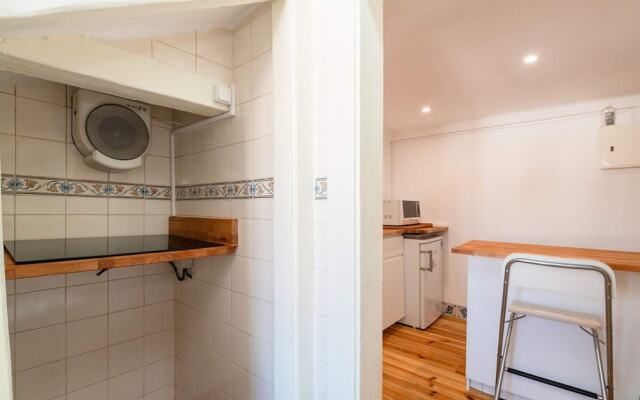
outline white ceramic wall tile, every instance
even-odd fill
[[[144,229],[144,219],[143,215],[110,215],[108,220],[109,228],[109,236],[138,236],[143,235]]]
[[[95,316],[102,315],[107,313],[107,301],[108,297],[107,287],[107,283],[103,282],[94,284],[68,287],[66,291],[66,317],[67,321],[72,321]]]
[[[106,215],[108,211],[108,198],[90,197],[70,196],[66,196],[66,215]]]
[[[7,134],[0,134],[0,167],[3,174],[11,174],[15,173],[15,136]],[[2,118],[0,115],[0,119]]]
[[[271,93],[257,98],[252,103],[253,110],[252,119],[252,135],[254,138],[273,135],[273,97]]]
[[[252,123],[252,103],[250,102],[237,106],[236,111],[236,117],[229,121],[229,143],[239,143],[251,139],[252,135],[251,131]]]
[[[189,32],[183,32],[159,37],[155,38],[156,40],[191,54],[196,54],[196,33],[194,30]]]
[[[253,14],[251,24],[251,52],[253,58],[271,49],[272,35],[272,27],[271,4],[266,4],[262,6]]]
[[[274,400],[274,390],[273,386],[258,378],[254,378],[254,400]],[[315,400],[321,400],[315,397],[314,397]]]
[[[179,49],[154,40],[152,45],[153,59],[171,65],[180,69],[192,72],[196,72],[195,52],[192,54],[185,52]]]
[[[232,370],[232,396],[234,400],[253,400],[253,378],[251,374],[239,368],[234,366]]]
[[[212,150],[211,155],[212,160],[211,175],[211,182],[225,182],[229,181],[230,177],[230,151],[228,147],[223,147]]]
[[[64,178],[66,169],[65,160],[66,147],[65,143],[19,136],[16,139],[16,174],[41,177],[55,177]]]
[[[132,400],[140,398],[143,396],[143,369],[140,368],[133,371],[114,377],[109,380],[109,400]]]
[[[219,256],[210,258],[209,259],[211,263],[211,283],[218,286],[225,288],[231,288],[232,262],[232,256]]]
[[[109,182],[126,183],[143,184],[145,177],[144,166],[127,171],[119,172],[109,172]]]
[[[108,374],[108,350],[106,348],[72,357],[67,359],[67,390],[71,391],[82,388],[101,381],[107,378]]]
[[[253,171],[252,175],[253,179],[268,178],[273,177],[274,173],[274,159],[273,136],[269,136],[261,138],[252,141],[253,147],[253,161],[252,163]]]
[[[264,300],[268,302],[273,302],[273,263],[269,261],[258,260],[254,260],[254,294],[256,298]]]
[[[2,226],[3,230],[4,240],[14,240],[15,238],[15,217],[12,215],[3,215],[2,218]]]
[[[197,31],[197,55],[218,64],[231,68],[233,65],[232,54],[233,56],[233,33],[225,29],[209,29],[211,30]]]
[[[212,147],[215,148],[228,145],[229,143],[229,139],[230,121],[225,120],[214,124],[211,127],[211,133]]]
[[[144,293],[145,303],[146,305],[164,302],[173,299],[174,295],[174,274],[170,273],[161,273],[163,274],[146,275],[144,278]]]
[[[8,326],[8,330],[10,334],[14,334],[15,332],[15,295],[8,295],[7,298],[7,312]]]
[[[160,126],[152,121],[151,134],[150,138],[150,142],[147,154],[168,157],[170,156],[170,130],[166,127]]]
[[[173,272],[171,265],[168,263],[158,263],[156,264],[150,264],[144,265],[144,275],[150,275],[171,272]]]
[[[273,344],[273,337],[274,333],[273,328],[273,304],[262,300],[254,299],[254,318],[255,336],[260,339],[268,343]]]
[[[25,76],[21,76],[16,81],[16,95],[33,99],[57,104],[62,106],[66,106],[66,86],[62,84]]]
[[[15,328],[16,332],[20,332],[61,323],[65,322],[65,289],[59,288],[47,290],[20,294],[15,295]]]
[[[212,148],[211,137],[211,130],[212,130],[210,125],[206,125],[206,126],[198,128],[193,131],[194,152],[201,152],[205,150],[208,150]]]
[[[210,347],[215,350],[215,352],[224,357],[228,359],[231,357],[230,353],[233,330],[230,326],[219,321],[213,318],[212,323],[212,327],[211,342]]]
[[[150,185],[159,185],[170,186],[170,163],[169,158],[154,156],[148,155],[150,156],[145,156],[145,184]]]
[[[232,77],[233,76],[232,69],[210,61],[201,57],[197,57],[196,62],[196,69],[198,74],[208,77],[216,81],[224,84],[228,84],[233,82]]]
[[[88,271],[84,272],[66,274],[66,286],[73,286],[89,284],[98,283],[106,281],[109,274],[105,273],[97,275],[95,271]]]
[[[108,198],[108,209],[110,215],[121,214],[144,214],[144,199],[114,198]]]
[[[66,238],[104,237],[108,236],[108,219],[106,215],[70,215],[66,217]]]
[[[174,381],[174,358],[168,358],[146,366],[144,367],[144,388],[145,394],[151,393],[163,388],[170,382]]]
[[[67,356],[70,357],[102,348],[107,346],[108,324],[108,320],[106,314],[98,317],[84,319],[73,322],[67,324],[67,335],[66,340]]]
[[[254,284],[253,259],[240,256],[234,256],[232,263],[232,290],[249,296],[252,296],[254,292]]]
[[[121,312],[109,314],[109,344],[111,345],[141,337],[143,336],[143,328],[144,320],[142,307]]]
[[[253,257],[253,221],[248,219],[238,219],[238,234],[239,238],[238,242],[238,246],[235,254],[240,256]]]
[[[145,344],[144,343],[145,348],[144,352],[145,358],[145,365],[147,365],[159,361],[168,357],[174,356],[175,352],[175,347],[174,330],[170,329],[165,331],[145,336],[144,338]]]
[[[253,225],[254,249],[254,257],[260,259],[269,261],[273,259],[273,223],[269,220],[254,220]]]
[[[173,392],[177,389],[172,385],[170,385],[163,388],[145,395],[144,400],[183,400],[177,397],[174,397],[175,393]]]
[[[14,349],[16,357],[15,367],[16,371],[20,371],[56,361],[60,360],[65,358],[65,349],[66,331],[64,323],[44,328],[24,332],[16,334],[15,339],[15,344]]]
[[[169,230],[168,225],[168,216],[164,215],[146,215],[144,219],[144,235],[164,235],[168,234]]]
[[[58,288],[65,286],[65,275],[52,275],[50,276],[46,276],[30,278],[19,279],[15,280],[15,293],[23,293],[27,292]]]
[[[0,132],[10,134],[15,134],[15,97],[5,94],[0,94]]]
[[[8,71],[0,71],[0,92],[15,95],[15,85],[17,81],[18,77],[17,75]]]
[[[66,108],[62,106],[20,97],[16,97],[16,134],[20,135],[60,141],[66,141]],[[33,118],[36,114],[39,118]]]
[[[203,151],[186,157],[193,157],[193,181],[197,184],[201,184],[211,182],[211,151]]]
[[[252,99],[253,94],[252,81],[252,71],[251,62],[247,62],[235,68],[233,72],[233,80],[236,85],[236,98],[238,104],[242,104]]]
[[[235,67],[240,65],[250,60],[251,56],[251,25],[250,21],[247,21],[233,32],[233,66]]]
[[[56,362],[16,373],[15,380],[15,399],[49,399],[66,393],[66,362],[63,360]],[[33,382],[38,382],[37,386]]]
[[[144,363],[144,338],[140,338],[110,346],[108,350],[109,354],[109,377],[113,377],[133,370],[142,367]]]
[[[5,282],[6,294],[9,295],[15,294],[15,279],[6,279]]]
[[[174,305],[173,301],[166,301],[166,302],[149,305],[144,307],[144,331],[145,335],[151,334],[174,328]]]
[[[254,198],[253,201],[253,217],[256,219],[273,219],[273,198]]]
[[[131,278],[112,281],[109,281],[109,312],[114,312],[133,308],[142,306],[144,303],[144,281],[142,277],[137,277],[135,278]]]
[[[273,82],[272,74],[273,76],[272,56],[271,51],[257,57],[252,60],[252,93],[254,98],[260,96],[265,95],[271,92],[273,87],[272,80]]]
[[[253,312],[254,314],[253,301],[251,297],[238,293],[231,293],[231,324],[233,327],[249,334],[253,334],[254,329]]]
[[[247,371],[253,374],[254,368],[254,362],[253,358],[254,350],[254,341],[253,337],[238,330],[234,330],[232,336],[231,359],[234,364]]]
[[[273,371],[273,346],[260,340],[255,340],[254,347],[254,371],[256,376],[264,380],[272,386],[274,382]]]
[[[78,150],[73,144],[67,144],[67,154],[66,158],[67,176],[69,179],[88,180],[106,181],[108,178],[108,172],[100,171],[89,166],[84,162],[82,154]]]
[[[193,129],[189,129],[184,131],[175,137],[177,150],[176,153],[180,156],[184,156],[195,152],[195,133]]]
[[[229,201],[230,205],[230,216],[233,218],[251,218],[253,214],[253,204],[252,199],[232,199]]]
[[[164,200],[152,200],[144,199],[144,209],[145,215],[170,215],[170,201]]]
[[[16,195],[15,214],[32,214],[36,215],[41,214],[65,214],[65,201],[64,197],[58,196],[28,195],[23,195],[20,194]]]
[[[117,40],[110,40],[109,43],[126,51],[140,55],[148,58],[152,58],[152,53],[151,49],[152,45],[150,39],[119,39]]]
[[[108,400],[108,381],[104,381],[100,382],[67,394],[66,400]]]
[[[245,142],[233,145],[229,147],[230,151],[230,181],[236,181],[251,179],[252,167],[252,142]]]
[[[120,268],[113,268],[108,271],[108,280],[114,280],[130,278],[141,276],[144,274],[144,265],[139,265],[135,266]]]

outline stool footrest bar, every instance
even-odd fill
[[[575,393],[579,394],[583,396],[600,400],[601,396],[595,393],[579,388],[559,382],[532,374],[512,368],[507,367],[506,371],[512,374],[516,375],[539,382],[552,386]]]

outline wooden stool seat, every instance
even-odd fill
[[[514,301],[509,305],[509,311],[521,315],[528,315],[572,324],[591,329],[602,329],[600,318],[594,315],[578,313],[576,312],[529,303]]]

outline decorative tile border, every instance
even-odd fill
[[[465,306],[452,304],[448,303],[444,303],[444,315],[453,316],[453,317],[466,320],[467,316],[467,307]]]
[[[316,200],[327,199],[327,178],[316,178],[315,183],[315,198]]]
[[[194,200],[217,199],[235,199],[258,198],[269,198],[273,197],[274,189],[274,182],[273,178],[264,178],[266,179],[251,180],[232,182],[203,184],[201,185],[177,186],[176,191],[176,200]]]
[[[3,194],[24,194],[57,195],[100,197],[107,196],[111,197],[140,198],[160,199],[169,200],[171,197],[170,187],[160,186],[151,186],[132,184],[62,179],[26,176],[4,175],[1,178],[1,190]]]

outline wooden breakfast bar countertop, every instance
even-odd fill
[[[615,270],[635,272],[640,272],[640,252],[618,251],[612,250],[554,246],[491,241],[473,240],[452,248],[452,253],[476,256],[496,258],[504,258],[513,253],[524,253],[571,258],[596,260],[605,263]]]
[[[383,226],[383,238],[386,238],[395,236],[399,236],[406,233],[416,233],[433,234],[437,234],[447,232],[448,228],[449,227],[435,226],[431,223],[423,223],[419,224],[410,225],[402,226],[389,226],[387,225]]]

